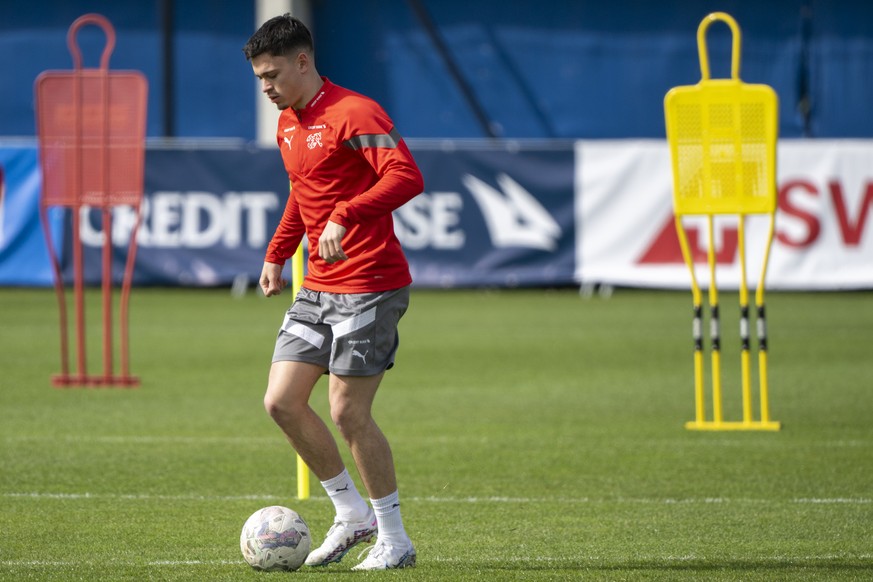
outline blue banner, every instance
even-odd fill
[[[53,275],[45,238],[39,215],[41,181],[37,147],[0,147],[0,284],[22,286],[48,286],[53,284]],[[59,253],[63,229],[63,213],[52,208],[47,214],[54,247]]]
[[[451,150],[415,148],[413,153],[424,175],[426,191],[395,212],[395,228],[409,259],[415,284],[422,287],[519,286],[544,286],[572,284],[575,265],[574,165],[573,148],[516,149],[502,145],[483,149]]]
[[[174,149],[149,149],[146,156],[145,191],[138,234],[133,284],[140,285],[216,286],[229,284],[238,276],[258,279],[266,246],[280,218],[287,199],[288,183],[278,151],[250,149],[216,150]],[[101,210],[83,208],[80,235],[84,250],[85,280],[90,284],[100,282],[104,231]],[[129,207],[117,207],[112,211],[113,279],[118,284],[123,276],[131,233],[136,223],[135,210]],[[64,279],[72,279],[72,264],[66,263]]]

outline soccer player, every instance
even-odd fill
[[[339,561],[355,545],[377,539],[368,556],[355,570],[376,570],[415,566],[416,552],[402,522],[393,458],[388,441],[371,416],[372,403],[385,371],[392,367],[398,343],[397,323],[408,307],[410,278],[409,267],[393,229],[392,211],[423,191],[423,178],[409,150],[384,110],[373,100],[336,85],[316,71],[311,34],[299,20],[287,14],[270,19],[259,28],[243,49],[264,94],[281,110],[276,138],[291,185],[287,206],[266,253],[259,285],[267,297],[279,294],[286,285],[281,275],[285,261],[292,256],[305,233],[309,247],[308,272],[298,295],[287,312],[276,341],[264,403],[269,414],[321,482],[336,509],[336,517],[322,545],[310,553],[305,564],[318,567]],[[316,380],[329,373],[328,389],[331,419],[348,445],[373,507],[362,498],[342,461],[336,443],[323,420],[308,405]]]

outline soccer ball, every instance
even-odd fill
[[[311,541],[309,529],[304,520],[293,510],[280,506],[271,506],[260,509],[250,516],[243,526],[240,538],[240,547],[245,561],[255,569],[266,571],[295,571],[302,565],[309,552]]]

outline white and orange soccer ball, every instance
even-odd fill
[[[245,561],[255,569],[265,571],[293,571],[298,569],[304,562],[310,550],[311,540],[309,529],[304,520],[293,510],[280,506],[271,506],[260,509],[250,516],[243,526],[240,538],[240,547]]]

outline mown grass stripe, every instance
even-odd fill
[[[691,505],[710,504],[756,504],[779,503],[864,505],[873,504],[873,498],[803,498],[781,499],[731,498],[596,498],[581,497],[573,498],[479,496],[465,497],[442,497],[434,496],[416,497],[406,497],[407,502],[429,503],[476,504],[480,503],[533,504],[553,503],[564,504],[649,504],[662,505],[687,504]],[[60,499],[78,500],[99,499],[181,501],[270,501],[288,500],[285,496],[255,494],[223,496],[215,495],[114,494],[110,493],[94,493],[8,492],[0,494],[7,498]],[[330,500],[323,496],[312,496],[311,501],[324,502]]]
[[[599,566],[619,567],[623,565],[656,564],[668,565],[710,561],[711,557],[699,555],[634,556],[632,560],[626,561],[614,558],[603,558],[596,556],[582,556],[578,558],[565,558],[546,556],[513,556],[469,559],[470,557],[429,555],[426,561],[437,563],[492,564],[496,565],[508,563],[519,564],[533,563],[554,565]],[[823,554],[821,555],[786,555],[746,557],[719,556],[719,560],[739,563],[746,562],[803,565],[807,566],[838,561],[866,561],[873,560],[873,554]],[[60,568],[105,566],[105,564],[85,560],[81,561],[31,560],[2,560],[0,567],[20,568],[25,567]],[[175,567],[241,565],[246,563],[242,560],[154,560],[143,563],[149,567]],[[136,567],[144,564],[131,561],[121,562],[115,561],[112,566],[123,567]]]

